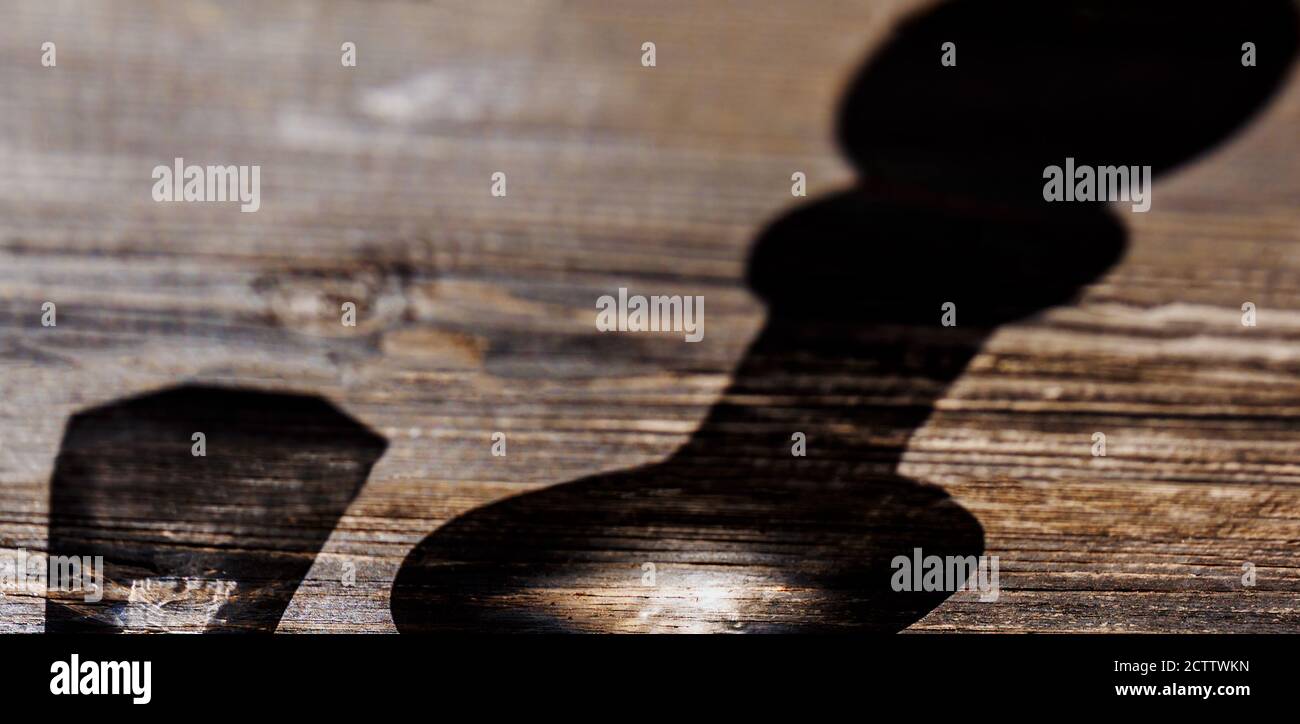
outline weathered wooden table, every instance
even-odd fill
[[[394,631],[388,593],[405,555],[430,532],[457,516],[505,497],[666,459],[682,446],[723,393],[766,313],[744,281],[746,257],[760,231],[781,214],[851,183],[854,173],[833,142],[836,107],[846,81],[912,3],[324,2],[23,3],[8,9],[0,38],[0,550],[46,549],[50,481],[67,419],[83,409],[186,382],[320,395],[388,440],[388,445],[291,600],[278,631]],[[999,556],[1001,594],[995,603],[957,592],[909,629],[924,631],[1300,631],[1300,222],[1300,81],[1293,76],[1242,134],[1156,183],[1161,213],[1126,215],[1127,253],[1075,301],[996,330],[906,445],[898,474],[940,486],[983,527],[984,553]],[[593,327],[594,299],[619,287],[707,297],[706,339],[691,345],[676,335],[602,335]],[[154,204],[149,170],[180,155],[190,162],[262,165],[262,209],[245,215],[233,204]],[[746,629],[745,616],[705,606],[699,623],[640,618],[632,569],[626,596],[606,600],[562,590],[559,604],[594,630]],[[44,599],[13,591],[0,599],[0,631],[42,631]],[[863,402],[911,394],[898,380],[860,387]],[[363,313],[356,329],[338,324],[339,301],[356,299]],[[808,199],[791,198],[792,172],[807,174]],[[40,326],[42,302],[57,303],[57,327]],[[493,172],[508,173],[508,196],[490,195]],[[1244,301],[1258,305],[1259,326],[1241,326]],[[356,42],[357,67],[341,66],[340,45]],[[42,68],[40,45],[56,42],[57,66]],[[643,42],[656,42],[657,67],[641,67]],[[491,455],[492,432],[507,433],[508,455]],[[1093,432],[1106,432],[1107,456],[1091,455]]]

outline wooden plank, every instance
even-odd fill
[[[719,3],[499,2],[108,2],[91,5],[23,4],[0,25],[0,167],[0,552],[48,550],[51,484],[67,421],[78,412],[186,382],[319,396],[386,439],[387,448],[326,538],[277,630],[394,632],[389,593],[406,556],[440,526],[512,496],[587,480],[494,519],[501,507],[460,519],[473,533],[528,518],[527,533],[543,536],[547,512],[587,504],[572,520],[655,507],[655,493],[737,472],[734,461],[701,454],[671,481],[639,486],[646,499],[601,498],[600,482],[683,462],[683,447],[707,420],[788,447],[790,421],[819,424],[818,409],[886,411],[837,420],[857,447],[828,453],[811,434],[809,459],[829,480],[859,476],[880,486],[811,500],[769,479],[754,519],[787,520],[914,495],[937,486],[978,523],[984,553],[999,556],[1001,595],[992,603],[958,592],[910,625],[916,631],[1300,631],[1300,385],[1300,133],[1300,85],[1293,72],[1270,105],[1236,137],[1157,181],[1159,214],[1124,214],[1125,256],[1069,303],[996,329],[953,380],[929,367],[872,369],[869,359],[768,359],[787,371],[779,387],[741,374],[770,317],[745,280],[746,257],[771,221],[837,193],[855,178],[834,139],[835,114],[847,80],[917,2]],[[591,630],[757,630],[841,621],[822,587],[787,574],[801,567],[800,545],[837,529],[788,525],[776,539],[697,517],[745,504],[743,498],[688,500],[693,529],[645,540],[645,525],[581,547],[586,574],[570,580],[555,571],[497,602],[544,628]],[[673,335],[603,335],[593,327],[594,300],[623,286],[643,293],[705,295],[708,333],[697,345]],[[250,215],[229,204],[154,204],[149,170],[178,156],[195,163],[262,164],[263,209]],[[42,631],[46,605],[38,591],[0,596],[0,631]],[[691,558],[721,531],[736,535],[736,560]],[[718,402],[795,412],[737,424]],[[895,416],[919,399],[937,408],[914,432]],[[340,300],[355,300],[363,314],[355,330],[337,324]],[[508,171],[509,196],[490,196],[490,174]],[[790,198],[792,172],[808,174],[808,199]],[[357,42],[358,67],[340,67],[339,44]],[[641,562],[656,562],[663,586],[643,587]],[[641,42],[657,42],[658,67],[640,67]],[[40,326],[41,302],[58,303],[58,327]],[[41,68],[39,46],[57,42],[58,67]],[[1244,301],[1259,305],[1258,327],[1239,324]],[[888,345],[887,331],[855,341],[861,351]],[[508,455],[491,456],[492,432],[507,433]],[[1107,434],[1107,457],[1089,453],[1095,431]],[[1255,566],[1255,586],[1242,586],[1244,563]],[[174,524],[163,516],[133,521],[143,527]]]

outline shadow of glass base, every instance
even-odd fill
[[[949,592],[892,590],[891,560],[921,547],[927,556],[979,556],[983,551],[983,533],[976,519],[941,490],[888,474],[837,482],[834,467],[757,460],[751,466],[731,460],[705,460],[688,451],[657,465],[589,478],[505,500],[460,516],[430,536],[407,557],[392,590],[392,613],[400,633],[455,631],[524,632],[762,632],[897,631],[910,625],[949,596]]]

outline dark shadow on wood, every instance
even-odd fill
[[[385,450],[385,440],[319,397],[188,385],[82,411],[69,420],[51,480],[50,556],[104,557],[104,600],[89,603],[82,591],[50,591],[46,608],[47,632],[101,632],[183,630],[214,632],[272,632],[321,547]],[[205,434],[206,456],[193,456],[193,433]]]
[[[1295,13],[1289,2],[1259,2],[1225,8],[1210,3],[950,2],[905,22],[852,84],[842,107],[839,139],[865,177],[860,187],[799,209],[772,224],[755,244],[748,281],[768,305],[768,322],[736,370],[734,382],[687,444],[662,463],[584,479],[501,501],[462,515],[433,533],[409,554],[392,588],[392,613],[400,632],[604,630],[897,631],[918,620],[950,594],[893,591],[891,560],[920,548],[925,555],[970,556],[983,552],[983,531],[974,517],[939,489],[899,475],[895,468],[909,438],[997,326],[1067,302],[1119,260],[1125,245],[1124,227],[1104,205],[1043,202],[1043,169],[1072,155],[1081,164],[1151,164],[1157,173],[1209,148],[1242,124],[1271,94],[1295,52]],[[1240,45],[1256,41],[1260,65],[1242,68]],[[940,66],[941,44],[957,42],[958,66]],[[791,434],[806,433],[808,457],[791,456]],[[955,303],[958,327],[940,326],[943,303]],[[643,584],[647,564],[654,564],[654,585]]]
[[[993,203],[1042,203],[1043,168],[1072,156],[1083,165],[1152,165],[1154,174],[1166,173],[1230,139],[1271,99],[1290,70],[1296,53],[1298,20],[1294,0],[1261,0],[1228,6],[1208,0],[1065,0],[1060,2],[960,0],[939,5],[902,22],[851,84],[841,104],[837,134],[841,146],[867,179],[879,179],[891,186]],[[940,67],[941,46],[955,43],[957,65]],[[1256,66],[1242,66],[1243,44],[1254,43]]]

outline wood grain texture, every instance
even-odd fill
[[[327,540],[277,630],[394,632],[388,594],[404,558],[425,536],[458,516],[516,494],[669,459],[721,399],[767,317],[744,279],[746,255],[767,223],[791,209],[790,173],[806,172],[809,201],[851,184],[853,173],[833,142],[834,112],[846,81],[898,19],[924,2],[233,2],[20,3],[0,30],[0,549],[47,550],[51,474],[68,418],[93,406],[186,382],[320,395],[388,440],[388,448]],[[1125,214],[1126,256],[1071,303],[996,330],[909,440],[896,473],[942,488],[982,526],[985,553],[1000,556],[1002,595],[992,603],[958,592],[910,627],[914,631],[1300,631],[1300,222],[1300,79],[1295,74],[1243,132],[1157,182],[1158,214]],[[593,326],[594,299],[621,286],[658,294],[703,294],[708,300],[706,340],[686,345],[678,335],[600,335]],[[194,163],[262,164],[262,210],[242,215],[234,204],[154,204],[149,170],[179,155]],[[716,610],[654,626],[637,622],[645,602],[635,569],[607,600],[560,587],[564,602],[592,630],[717,630],[752,621]],[[826,384],[837,405],[877,404],[929,394],[924,378],[888,377]],[[44,597],[14,591],[0,598],[0,632],[43,630]],[[353,299],[363,312],[355,330],[337,325],[339,301]],[[509,197],[490,196],[490,174],[509,173]],[[342,41],[358,43],[358,67],[339,66]],[[640,44],[657,42],[658,68],[640,67]],[[58,303],[58,327],[40,326],[41,302]],[[57,42],[58,67],[41,68],[39,46]],[[490,455],[491,432],[508,433],[508,456]],[[1259,305],[1258,327],[1239,324],[1244,301]],[[1089,454],[1094,431],[1107,433],[1107,457]],[[1241,586],[1243,563],[1256,566],[1257,585]]]

